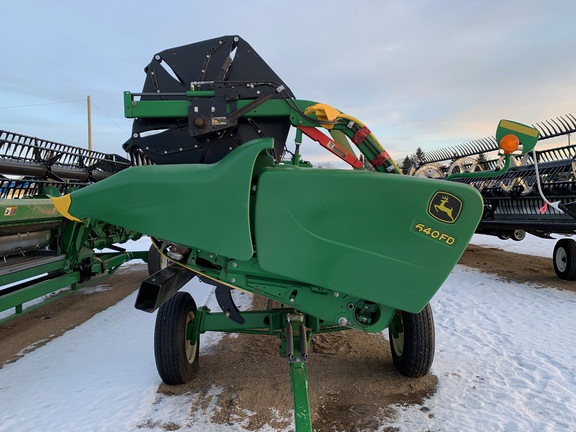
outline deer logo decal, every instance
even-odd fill
[[[462,208],[462,201],[454,195],[443,191],[437,191],[433,196],[429,202],[428,209],[428,214],[434,218],[442,222],[451,224],[455,223],[459,216]]]

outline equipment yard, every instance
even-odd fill
[[[229,3],[211,9],[182,1],[103,2],[12,2],[3,12],[4,67],[0,89],[0,432],[329,432],[576,431],[576,118],[573,77],[576,61],[567,34],[576,12],[574,1],[546,8],[538,2],[370,2],[354,5],[323,2]]]
[[[127,157],[85,149],[9,131],[0,131],[0,370],[0,394],[6,402],[0,409],[0,431],[31,430],[139,430],[360,431],[568,429],[575,424],[576,386],[573,367],[576,240],[553,237],[576,235],[576,171],[574,145],[535,150],[539,141],[576,133],[576,118],[571,114],[531,126],[501,118],[492,137],[434,151],[428,159],[420,148],[400,166],[363,121],[326,103],[298,98],[246,40],[234,34],[161,50],[147,64],[142,92],[124,91],[124,116],[132,120],[132,133],[122,146]],[[310,138],[349,168],[332,169],[304,159]],[[123,265],[135,259],[148,264]]]
[[[576,326],[576,295],[573,282],[557,279],[550,261],[554,241],[528,236],[523,242],[503,241],[487,236],[476,235],[458,266],[431,302],[436,324],[436,357],[429,376],[417,379],[403,377],[393,366],[387,341],[379,334],[366,334],[355,330],[315,336],[309,361],[310,402],[315,431],[446,431],[459,430],[524,431],[569,430],[576,422],[576,383],[573,356],[576,335],[570,330]],[[262,336],[207,333],[201,337],[199,378],[177,388],[163,385],[155,369],[153,347],[154,316],[134,310],[135,291],[147,273],[144,264],[125,265],[117,274],[93,286],[0,326],[2,364],[0,379],[0,431],[167,431],[261,431],[294,430],[287,362],[278,361],[277,341]],[[193,293],[198,303],[218,309],[211,288],[194,280],[184,289]],[[240,293],[235,299],[241,311],[250,307],[251,297]]]

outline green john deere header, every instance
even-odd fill
[[[413,378],[427,373],[433,360],[434,332],[429,301],[443,284],[464,251],[483,213],[482,197],[474,188],[457,183],[404,176],[367,126],[355,118],[325,104],[298,99],[247,42],[236,36],[227,36],[159,52],[145,69],[147,75],[142,93],[124,92],[125,115],[134,119],[132,137],[123,145],[136,165],[94,185],[54,200],[57,208],[66,216],[81,221],[94,219],[150,235],[166,266],[143,283],[135,307],[151,312],[159,308],[156,331],[156,361],[161,378],[168,384],[182,384],[198,374],[199,336],[206,331],[228,331],[276,335],[283,340],[281,353],[290,359],[297,431],[312,430],[307,397],[306,364],[310,339],[314,333],[352,329],[377,333],[389,327],[393,360],[400,372]],[[300,149],[305,135],[350,165],[351,169],[316,169],[302,159]],[[214,285],[222,313],[197,307],[188,293],[176,292],[193,276]],[[283,306],[262,311],[238,311],[229,290],[238,289],[263,296]],[[290,150],[286,142],[290,128],[295,130],[295,146]]]

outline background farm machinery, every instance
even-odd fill
[[[67,220],[58,213],[50,198],[81,188],[106,178],[130,166],[130,161],[117,155],[100,153],[6,131],[0,131],[0,312],[14,307],[17,314],[22,312],[24,303],[70,285],[74,291],[94,275],[112,274],[123,262],[138,257],[146,260],[146,253],[127,252],[115,245],[140,238],[141,234],[95,220],[83,223]],[[95,252],[107,248],[110,252]]]
[[[505,173],[489,179],[483,178],[480,173],[493,172],[503,165],[502,155],[497,153],[498,147],[497,139],[490,137],[443,149],[436,150],[420,154],[418,164],[410,168],[406,173],[416,176],[450,180],[471,185],[481,193],[484,201],[484,211],[477,230],[481,234],[495,235],[502,239],[522,240],[527,232],[543,238],[552,238],[551,234],[576,234],[576,147],[569,142],[569,135],[576,132],[576,118],[569,114],[562,117],[535,124],[534,128],[539,131],[538,150],[534,149],[523,155],[516,155],[511,160],[511,168]],[[576,241],[565,237],[557,241],[553,255],[554,270],[561,279],[576,280]],[[560,137],[568,137],[568,144],[547,145],[548,140]],[[458,178],[458,173],[471,173],[471,175]]]
[[[182,384],[197,375],[200,335],[208,330],[272,335],[281,339],[281,353],[289,359],[297,431],[312,430],[307,393],[306,363],[312,334],[352,329],[377,333],[389,328],[392,359],[400,372],[413,378],[427,373],[434,357],[434,326],[429,302],[459,260],[484,211],[480,194],[468,185],[404,176],[364,123],[329,106],[297,98],[248,43],[237,36],[227,36],[162,51],[145,67],[146,79],[142,93],[124,93],[125,116],[134,119],[132,136],[124,145],[134,165],[102,181],[53,200],[60,213],[77,223],[90,224],[93,219],[152,236],[155,248],[150,253],[151,269],[158,270],[142,283],[135,307],[148,312],[158,311],[155,334],[155,356],[159,374],[167,384]],[[301,158],[300,149],[304,134],[352,166],[352,170],[315,169]],[[215,293],[222,312],[197,307],[190,294],[177,291],[194,276],[216,287]],[[238,311],[230,292],[234,288],[267,297],[270,307],[260,311]],[[508,121],[497,132],[526,145],[535,139],[536,130]],[[503,168],[494,175],[505,173],[518,146],[505,151]],[[289,152],[286,141],[290,128],[295,128],[295,148]],[[365,171],[352,146],[369,162],[375,172]]]

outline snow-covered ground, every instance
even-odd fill
[[[545,288],[539,288],[507,282],[462,266],[458,266],[431,303],[435,315],[437,348],[432,373],[439,377],[439,385],[436,394],[423,405],[430,410],[422,410],[418,407],[399,409],[396,425],[403,431],[562,431],[576,430],[576,332],[572,331],[576,323],[576,293]]]
[[[393,426],[403,431],[576,431],[576,293],[509,282],[462,266],[458,266],[432,301],[436,324],[436,356],[432,371],[439,379],[437,392],[421,406],[398,406],[393,419],[383,420],[382,430]],[[78,327],[0,370],[0,431],[165,431],[168,425],[181,431],[220,431],[223,426],[211,424],[206,413],[189,413],[191,395],[162,397],[156,391],[160,382],[154,364],[152,338],[154,316],[135,310],[133,295]],[[528,236],[523,242],[503,241],[491,237],[475,235],[472,243],[499,247],[507,250],[551,257],[555,241]],[[213,295],[206,285],[193,281],[185,289],[193,292],[197,302],[217,309]],[[202,338],[201,351],[212,349],[219,337],[208,333]],[[242,426],[233,426],[225,430],[242,431]],[[240,295],[238,302],[246,304],[247,298]]]

